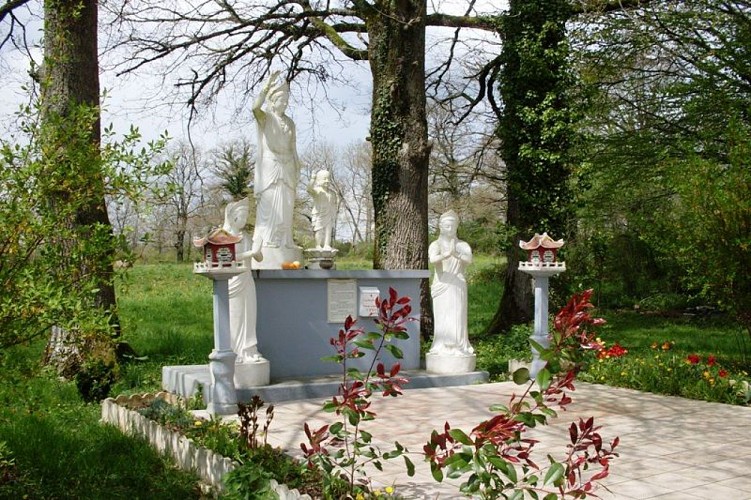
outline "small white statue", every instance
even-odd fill
[[[313,201],[312,222],[317,249],[327,250],[331,250],[332,231],[335,226],[336,222],[338,199],[338,195],[331,183],[331,174],[326,170],[319,170],[314,174],[313,181],[308,187],[308,192],[311,196]]]
[[[292,235],[294,207],[301,163],[297,154],[295,124],[285,113],[289,99],[289,87],[287,83],[279,80],[279,72],[274,72],[270,76],[256,100],[252,109],[257,122],[258,140],[258,157],[255,170],[254,187],[257,209],[253,241],[256,251],[262,246],[276,248],[299,248],[294,244]],[[261,108],[268,99],[269,105],[265,110]]]
[[[434,355],[469,356],[475,353],[469,342],[467,320],[467,287],[464,271],[472,261],[472,251],[467,243],[457,238],[458,214],[451,210],[441,215],[439,222],[440,233],[438,239],[430,244],[428,252],[430,262],[436,267],[431,289],[434,317],[434,339],[429,353]]]
[[[239,201],[229,203],[225,209],[225,218],[223,229],[232,234],[244,238],[237,244],[236,253],[236,261],[245,261],[246,271],[230,279],[228,284],[229,292],[230,331],[232,348],[237,356],[236,363],[258,362],[264,359],[259,352],[257,347],[256,324],[256,313],[257,309],[255,283],[250,269],[251,265],[251,258],[260,261],[264,258],[259,250],[252,250],[252,241],[247,236],[244,231],[249,211],[249,201],[247,197]]]

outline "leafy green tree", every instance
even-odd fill
[[[685,271],[685,280],[688,285],[732,312],[751,335],[751,237],[751,155],[750,126],[733,123],[725,136],[730,140],[727,162],[716,162],[697,156],[676,161],[671,167],[676,190],[674,203],[661,225],[666,233],[674,236],[667,241],[654,241],[654,245],[662,245],[674,255],[680,268]]]
[[[748,110],[751,94],[748,48],[751,44],[751,3],[744,1],[714,2],[703,0],[683,2],[656,2],[627,16],[615,14],[598,18],[600,22],[590,24],[580,40],[583,75],[598,88],[595,112],[588,115],[590,164],[587,181],[590,187],[581,221],[590,229],[618,235],[619,226],[650,247],[664,275],[671,272],[684,293],[701,293],[732,309],[748,328],[748,284],[744,279],[747,262],[742,254],[748,242],[748,167],[742,157],[748,146],[745,137],[751,127]]]
[[[68,237],[47,242],[58,251],[56,257],[64,268],[73,262],[79,270],[67,277],[76,289],[82,276],[88,276],[97,283],[90,296],[89,306],[110,317],[117,332],[116,303],[113,276],[114,251],[110,245],[104,244],[112,233],[105,202],[104,184],[99,147],[101,138],[99,109],[98,6],[96,0],[46,0],[44,4],[44,59],[40,73],[42,134],[38,138],[43,163],[57,166],[52,173],[57,181],[36,193],[47,200],[49,210],[60,215],[59,224],[68,228]],[[81,361],[80,339],[87,333],[79,327],[64,329],[57,325],[52,328],[52,334],[45,359],[63,372],[77,372]],[[77,198],[72,211],[65,210],[69,198]],[[78,112],[87,118],[78,118]]]
[[[232,200],[238,200],[252,194],[253,177],[255,162],[253,148],[248,142],[243,140],[221,146],[215,153],[217,164],[213,173],[219,179],[222,190],[230,196]]]
[[[39,139],[53,134],[65,144],[87,145],[81,157],[88,157],[90,145],[87,141],[92,124],[98,120],[98,111],[85,106],[72,107],[65,117],[39,119],[40,113],[28,108],[22,114],[24,126],[20,136],[10,140],[0,140],[0,269],[0,349],[32,340],[47,334],[53,326],[77,335],[76,341],[90,344],[100,334],[107,336],[112,330],[110,311],[94,305],[102,281],[101,268],[111,264],[110,257],[128,258],[122,239],[114,236],[106,225],[87,226],[85,235],[79,226],[70,223],[82,209],[90,204],[90,193],[85,187],[89,181],[85,169],[69,171],[61,170],[56,157],[44,153],[49,143]],[[103,192],[110,196],[132,197],[145,188],[150,165],[150,150],[134,151],[140,137],[135,129],[119,142],[112,139],[112,130],[107,130],[97,163],[106,182]],[[64,186],[68,195],[57,197],[52,204],[46,193],[59,193]],[[158,150],[162,141],[151,145]],[[67,154],[78,157],[73,149]]]
[[[121,240],[113,235],[105,203],[108,190],[128,191],[134,186],[122,170],[137,157],[119,146],[101,146],[98,49],[98,3],[94,0],[49,0],[44,2],[44,59],[40,71],[34,75],[41,89],[37,114],[27,110],[23,130],[28,136],[16,143],[2,142],[2,197],[0,209],[6,217],[0,227],[5,243],[2,250],[7,258],[2,270],[3,301],[0,305],[0,345],[6,346],[29,340],[52,330],[44,360],[53,365],[63,376],[74,377],[83,396],[94,399],[105,395],[117,369],[112,338],[119,330],[116,312],[113,264]],[[8,2],[0,13],[14,20],[14,9],[26,2]],[[137,141],[137,133],[133,130],[128,140]]]

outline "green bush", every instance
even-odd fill
[[[477,356],[477,368],[489,372],[491,380],[504,380],[508,371],[508,360],[513,359],[520,359],[524,360],[531,359],[531,351],[529,339],[533,332],[533,328],[531,324],[513,326],[509,334],[488,336],[473,340],[474,345]]]
[[[136,410],[142,415],[174,431],[179,432],[192,440],[198,445],[242,463],[240,467],[236,469],[225,478],[228,499],[261,499],[272,498],[268,480],[273,479],[292,488],[308,491],[314,491],[321,486],[321,476],[315,471],[310,471],[280,449],[272,447],[266,443],[248,446],[247,439],[242,436],[242,424],[224,422],[220,419],[208,420],[196,417],[184,407],[171,404],[161,399],[156,399],[147,406]],[[266,431],[274,414],[266,413],[267,422],[263,430]],[[255,411],[263,405],[262,401]]]
[[[638,302],[639,310],[644,311],[656,312],[683,311],[692,303],[691,298],[681,294],[665,292],[663,293],[657,293],[643,298]]]

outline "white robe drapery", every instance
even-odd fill
[[[293,216],[297,182],[299,174],[299,161],[296,154],[294,123],[287,116],[279,116],[270,112],[265,112],[262,119],[258,119],[258,159],[255,170],[254,187],[257,209],[253,241],[262,240],[265,246],[279,247],[283,246],[290,247],[294,246],[292,235]]]

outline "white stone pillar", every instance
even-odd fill
[[[519,270],[532,276],[534,281],[535,306],[534,329],[533,335],[530,338],[544,348],[549,348],[550,342],[548,326],[549,278],[566,271],[565,262],[546,263],[534,262],[519,262]],[[534,379],[537,375],[545,366],[547,362],[541,359],[539,351],[532,347],[532,355],[533,357],[529,372],[530,377]]]
[[[213,280],[213,312],[214,334],[214,348],[209,356],[211,381],[210,398],[207,408],[210,414],[225,415],[237,413],[237,397],[234,384],[234,376],[236,355],[233,351],[231,345],[229,314],[229,302],[228,279],[232,276],[215,276]]]
[[[213,415],[229,415],[237,413],[237,396],[234,381],[236,355],[232,349],[230,327],[229,296],[228,279],[247,271],[242,262],[233,262],[220,266],[215,266],[210,263],[200,262],[194,264],[194,273],[205,276],[213,281],[213,326],[214,348],[209,356],[210,381],[209,396],[207,411]]]
[[[534,285],[535,304],[534,329],[531,339],[544,348],[548,348],[550,344],[548,328],[549,277],[537,275],[533,277]],[[540,359],[538,350],[532,347],[533,360],[530,369],[530,377],[534,378],[546,365],[546,361]]]

